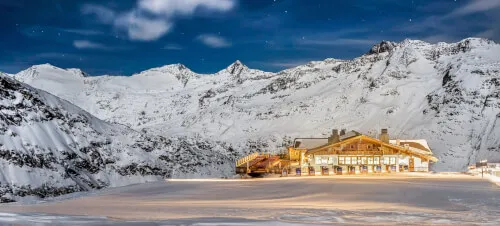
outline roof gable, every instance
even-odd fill
[[[365,135],[358,135],[353,137],[352,137],[333,144],[329,144],[308,150],[307,154],[312,154],[325,150],[325,149],[351,143],[360,140],[366,141],[372,143],[381,145],[382,147],[391,148],[401,152],[411,154],[427,160],[430,160],[437,163],[438,159],[436,157],[432,156],[432,152],[429,152],[415,148],[410,147],[410,148],[401,147],[393,144],[387,143],[385,143],[375,138],[370,137]]]
[[[405,145],[405,144],[411,147],[416,148],[432,153],[431,149],[430,148],[427,143],[427,141],[422,139],[417,139],[419,140],[399,140],[399,141],[401,145]],[[390,140],[390,143],[395,145],[396,144],[398,140]]]

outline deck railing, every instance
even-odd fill
[[[248,162],[253,160],[254,159],[259,156],[259,153],[257,152],[255,152],[236,161],[236,167],[238,167]]]
[[[414,167],[413,171],[416,172],[428,172],[428,167]]]

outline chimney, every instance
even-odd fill
[[[346,134],[346,129],[341,129],[340,134],[340,136],[342,136]]]
[[[336,143],[340,141],[339,133],[337,129],[333,129],[332,131],[332,135],[328,138],[328,143],[331,144]]]
[[[382,142],[387,143],[389,143],[389,138],[388,129],[382,129],[381,131],[380,138],[379,138]]]

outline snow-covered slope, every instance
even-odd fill
[[[113,125],[100,120],[70,103],[43,91],[35,89],[5,76],[0,74],[0,201],[7,201],[23,196],[35,196],[42,197],[111,186],[117,186],[159,180],[167,177],[216,176],[229,175],[234,157],[233,150],[215,142],[210,142],[194,137],[190,139],[181,137],[168,139],[160,136],[151,136],[133,130],[121,125]],[[77,77],[82,74],[74,69],[67,72]],[[55,73],[57,69],[47,67]]]
[[[375,136],[380,128],[389,128],[390,136],[403,139],[426,139],[437,156],[441,161],[433,166],[434,170],[460,170],[479,159],[500,160],[500,45],[485,39],[469,38],[456,43],[442,43],[434,44],[413,40],[406,40],[400,43],[384,42],[376,45],[363,56],[350,60],[329,59],[310,63],[276,73],[271,73],[250,69],[238,61],[218,73],[204,75],[194,73],[182,65],[170,65],[145,71],[129,77],[88,76],[47,65],[34,66],[15,75],[15,78],[68,100],[104,120],[124,124],[165,136],[197,134],[205,138],[229,142],[242,151],[257,149],[264,151],[279,151],[295,137],[326,136],[334,128],[353,129]]]

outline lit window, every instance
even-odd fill
[[[329,157],[328,159],[328,163],[326,164],[333,164],[334,160],[334,158],[333,157]]]
[[[374,164],[378,165],[379,163],[380,165],[380,158],[378,157],[374,157]]]
[[[365,165],[367,164],[367,158],[366,157],[362,157],[361,160],[362,160],[362,164]]]
[[[368,157],[368,164],[371,165],[373,164],[373,158],[372,157]]]
[[[315,159],[315,164],[321,164],[321,157],[316,156]]]
[[[339,164],[342,165],[344,164],[344,157],[339,157]]]
[[[351,158],[350,157],[346,157],[345,160],[345,164],[351,164]]]
[[[327,164],[328,162],[328,158],[326,157],[322,157],[321,160],[321,164]]]
[[[391,157],[390,159],[390,163],[391,165],[395,165],[396,163],[396,158],[395,157]]]

